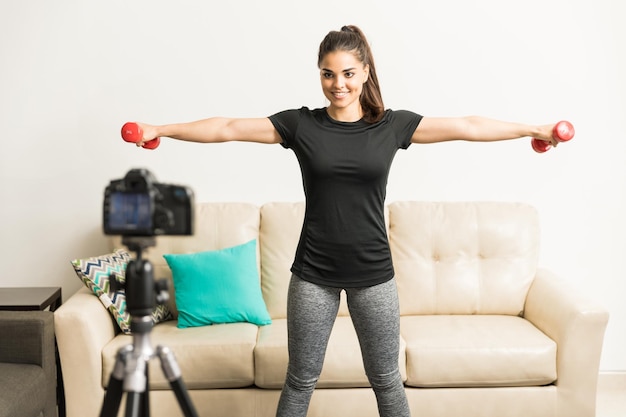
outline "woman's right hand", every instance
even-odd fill
[[[142,133],[141,140],[136,143],[136,146],[141,147],[145,145],[149,141],[157,139],[159,136],[157,127],[152,125],[147,124],[138,122],[136,122]]]

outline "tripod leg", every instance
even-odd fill
[[[160,360],[163,372],[175,394],[182,411],[186,417],[198,417],[197,412],[192,402],[182,378],[182,374],[179,366],[175,359],[173,352],[169,348],[162,346],[157,346],[156,353]]]
[[[150,401],[149,396],[150,398],[149,377],[149,365],[148,367],[146,363],[145,371],[146,383],[145,390],[142,397],[142,416],[149,417],[150,415]]]
[[[131,392],[127,394],[126,417],[148,417],[150,416],[149,383],[149,368],[148,366],[145,367],[146,389],[142,392]]]
[[[124,384],[124,389],[127,393],[126,413],[125,417],[148,417],[150,413],[149,406],[148,368],[148,362],[149,357],[141,355],[140,351],[134,352],[129,356],[126,369]]]
[[[123,392],[123,383],[125,371],[125,366],[128,355],[133,351],[131,344],[120,349],[117,354],[115,365],[110,377],[101,412],[100,417],[116,417],[120,406],[121,399]]]

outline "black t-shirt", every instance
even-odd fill
[[[387,180],[391,164],[397,150],[409,148],[411,137],[423,117],[408,111],[386,111],[382,120],[378,123],[370,124],[362,120],[351,123],[332,120],[325,108],[312,110],[305,107],[298,110],[288,110],[272,115],[270,119],[282,138],[282,146],[294,150],[300,164],[306,201],[305,217],[295,258],[291,271],[302,279],[319,284],[334,287],[364,287],[382,283],[392,278],[394,273],[385,225],[384,212]]]

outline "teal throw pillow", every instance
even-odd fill
[[[252,240],[244,244],[224,249],[187,254],[167,254],[163,255],[172,271],[176,303],[178,311],[178,328],[184,328],[215,324],[238,322],[247,322],[259,325],[266,325],[272,323],[262,295],[257,264],[256,240]]]

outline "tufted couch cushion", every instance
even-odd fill
[[[481,387],[540,386],[549,384],[555,381],[557,376],[557,344],[529,322],[519,317],[500,315],[420,315],[401,317],[401,335],[406,342],[407,368],[408,377],[406,385],[416,387]]]
[[[153,346],[164,345],[172,349],[183,374],[185,382],[189,389],[232,388],[248,387],[254,383],[254,359],[253,354],[257,336],[257,326],[249,323],[231,323],[223,325],[215,325],[182,329],[178,329],[175,322],[169,321],[155,326],[150,335]],[[108,380],[115,363],[115,356],[119,349],[125,345],[131,343],[130,336],[118,335],[105,346],[102,351],[103,368],[102,383],[105,388],[108,384]],[[150,386],[155,389],[165,389],[170,387],[160,368],[159,360],[150,361]]]
[[[322,372],[318,384],[318,388],[337,388],[368,387],[369,383],[366,377],[361,357],[360,348],[354,327],[349,316],[339,316],[336,321],[331,334]],[[287,345],[287,330],[286,319],[274,320],[273,324],[259,329],[259,336],[255,352],[255,382],[258,387],[271,389],[281,389],[284,382],[288,364]],[[403,380],[406,380],[405,342],[401,340],[399,364]]]
[[[539,252],[539,229],[538,216],[534,208],[524,204],[485,202],[480,204],[463,202],[453,203],[397,202],[389,205],[389,236],[400,297],[401,315],[442,314],[496,314],[519,315],[523,313],[525,300],[536,271]]]

